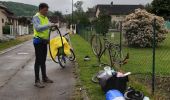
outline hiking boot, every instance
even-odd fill
[[[43,84],[39,81],[38,81],[36,82],[35,82],[34,86],[38,88],[44,88],[46,86]]]
[[[53,81],[47,77],[48,78],[43,79],[43,82],[46,83],[53,83]]]

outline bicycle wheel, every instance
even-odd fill
[[[102,48],[102,44],[99,36],[97,35],[93,35],[91,39],[91,45],[93,52],[96,56],[100,55]]]
[[[97,78],[98,73],[97,73],[93,75],[91,80],[92,80],[93,83],[99,83],[98,79]]]
[[[102,70],[93,75],[91,79],[93,83],[99,83],[100,78],[98,77],[101,75],[106,71]]]
[[[58,59],[59,65],[63,68],[65,68],[66,62],[65,56],[61,55],[59,57],[58,55]]]
[[[54,27],[50,29],[50,31],[49,31],[49,40],[51,40],[52,36],[51,36],[51,33],[54,31],[55,31],[55,33],[56,33],[60,35],[60,37],[62,37],[61,34],[60,30],[58,29],[58,27]],[[52,60],[56,63],[59,63],[57,57],[54,58],[54,57],[52,57],[51,46],[50,43],[49,43],[49,54],[50,54]],[[62,38],[61,38],[62,39]],[[50,42],[50,41],[49,42]],[[56,56],[57,56],[57,55]]]
[[[67,58],[71,61],[74,61],[75,59],[75,55],[73,50],[71,49],[70,48],[71,55]]]

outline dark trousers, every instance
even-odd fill
[[[40,81],[39,75],[40,67],[41,69],[42,75],[42,79],[43,79],[47,78],[46,71],[46,64],[47,50],[47,44],[41,43],[37,44],[34,44],[35,52],[35,56],[36,56],[34,68],[35,74],[35,82]]]

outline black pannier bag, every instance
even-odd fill
[[[122,93],[124,93],[127,88],[127,83],[129,80],[128,81],[128,76],[122,77],[116,77],[116,74],[112,76],[106,80],[105,79],[105,84],[103,84],[103,79],[101,79],[103,78],[99,79],[99,83],[101,86],[102,90],[106,93],[108,91],[113,89],[118,90]]]

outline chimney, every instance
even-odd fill
[[[112,0],[111,5],[113,5],[113,1]]]

